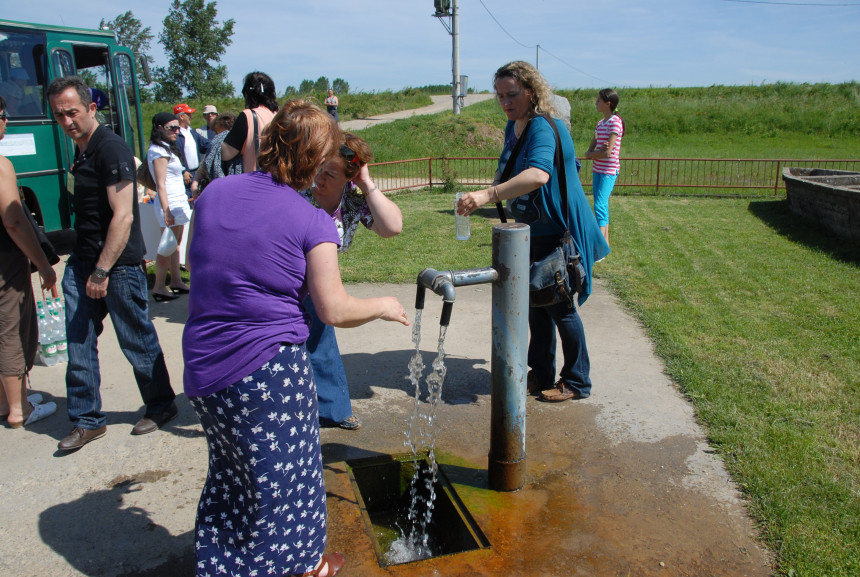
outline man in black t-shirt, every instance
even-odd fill
[[[139,222],[134,158],[125,141],[95,119],[96,106],[82,78],[72,76],[55,79],[48,88],[47,95],[52,113],[62,129],[76,144],[75,162],[72,168],[76,243],[67,264],[62,284],[67,310],[66,325],[69,358],[66,375],[68,413],[74,428],[58,445],[59,450],[75,450],[106,434],[106,417],[101,408],[97,339],[102,330],[105,316],[110,314],[121,349],[133,367],[136,381],[146,408],[145,414],[132,429],[132,434],[145,434],[156,430],[177,415],[177,409],[164,358],[155,329],[148,315],[147,281],[140,265],[145,250]]]

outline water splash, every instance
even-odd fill
[[[408,364],[410,381],[414,389],[414,400],[413,409],[408,421],[405,446],[409,447],[413,457],[414,472],[410,486],[410,507],[407,515],[408,531],[400,527],[401,536],[391,544],[386,556],[390,562],[401,563],[428,558],[434,556],[427,528],[431,523],[436,496],[435,489],[438,470],[434,450],[439,428],[437,413],[441,402],[443,385],[446,373],[444,343],[447,326],[441,326],[437,347],[437,355],[426,378],[427,390],[427,403],[422,403],[421,376],[425,367],[420,349],[421,309],[417,309],[412,334],[415,351]],[[426,452],[429,466],[422,469],[423,456]]]

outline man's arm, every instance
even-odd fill
[[[107,186],[107,195],[110,206],[113,212],[113,216],[109,225],[105,243],[96,264],[96,268],[111,269],[125,248],[128,241],[133,220],[133,214],[134,188],[133,181],[123,180],[114,185]],[[88,296],[95,299],[106,297],[109,278],[102,279],[92,275],[88,278],[86,290]]]

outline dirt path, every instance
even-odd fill
[[[417,115],[434,114],[447,110],[452,110],[452,100],[451,96],[431,96],[434,104],[424,107],[400,111],[388,114],[379,115],[373,117],[342,122],[340,124],[341,128],[345,130],[359,130],[380,124]],[[466,96],[464,106],[468,106],[472,104],[493,98],[493,94],[471,94]]]

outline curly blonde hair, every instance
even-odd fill
[[[524,88],[530,91],[530,117],[545,113],[554,116],[558,116],[558,112],[552,104],[552,92],[548,83],[536,68],[524,61],[513,61],[499,68],[494,75],[493,82],[494,87],[499,78],[513,78]]]
[[[258,159],[260,169],[271,174],[277,182],[289,185],[298,191],[309,187],[319,167],[325,158],[333,158],[337,153],[337,148],[340,142],[340,130],[331,115],[305,100],[292,100],[283,105],[278,111],[271,122],[263,131]]]

